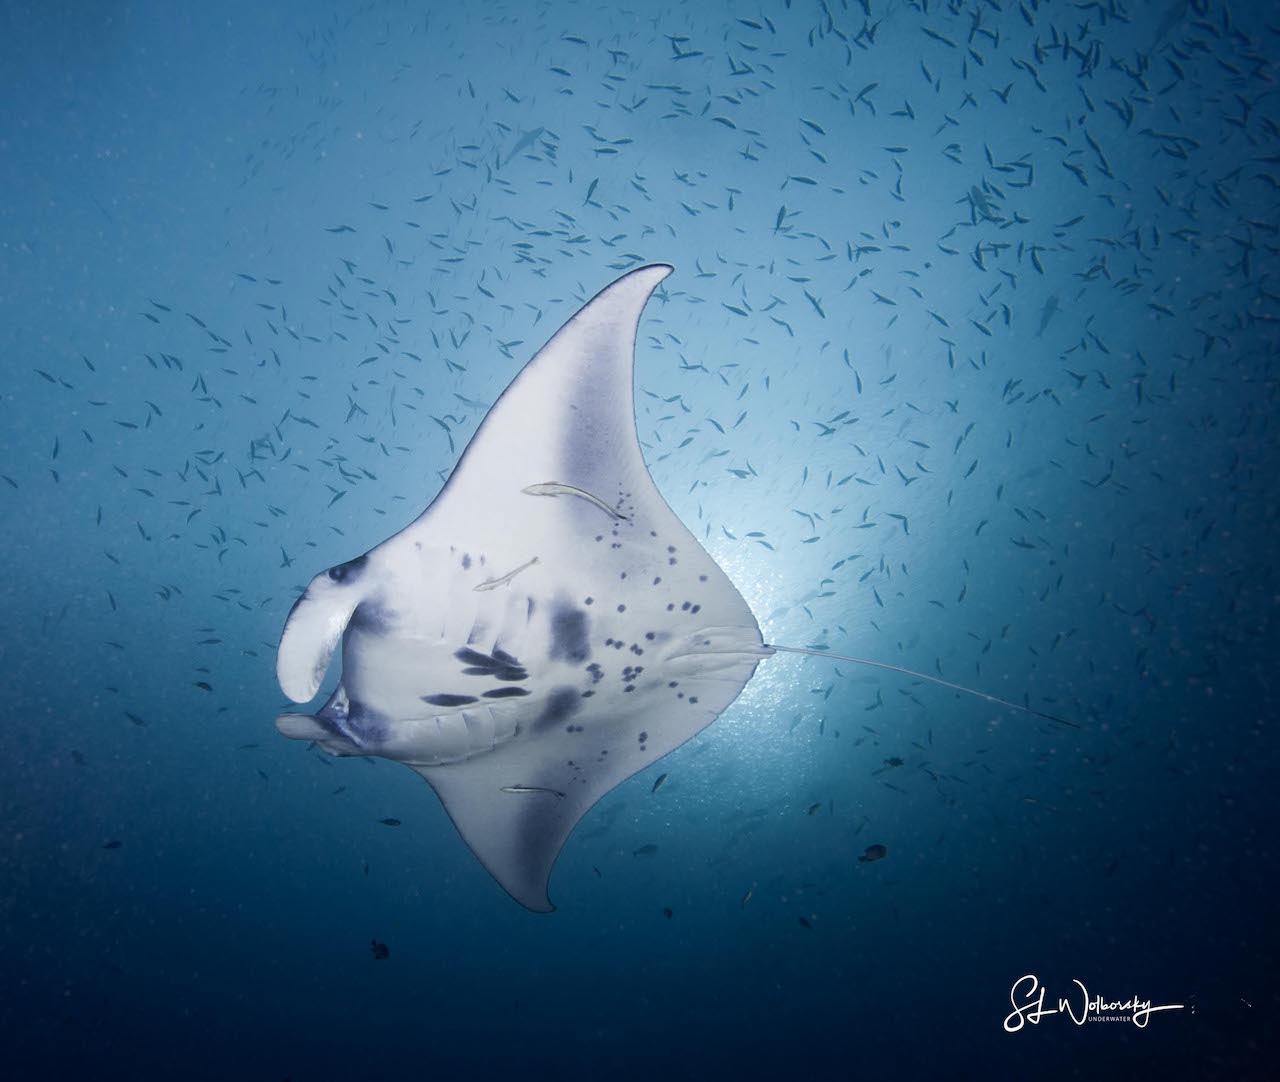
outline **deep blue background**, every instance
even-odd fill
[[[4,724],[0,787],[0,1072],[19,1078],[769,1077],[1265,1078],[1277,1016],[1274,834],[1277,216],[1276,19],[1262,5],[808,2],[755,4],[43,4],[0,8],[0,355],[3,359]],[[275,734],[274,650],[285,612],[310,575],[373,546],[427,505],[496,394],[579,303],[627,268],[657,259],[678,267],[647,310],[637,354],[638,426],[658,487],[747,596],[771,642],[820,645],[934,673],[1079,721],[1074,731],[879,671],[795,657],[773,659],[714,727],[605,798],[570,840],[552,878],[553,916],[526,914],[491,883],[420,780],[390,763],[331,759]],[[1076,977],[1108,997],[1187,1003],[1145,1028],[1061,1021],[1003,1033],[1011,983],[1034,971],[1056,997]],[[890,852],[875,865],[854,859],[873,841]]]

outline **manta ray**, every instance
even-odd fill
[[[276,673],[283,692],[296,703],[315,697],[341,640],[342,680],[316,715],[285,713],[275,723],[284,736],[313,742],[335,756],[375,756],[403,763],[427,780],[465,842],[501,887],[530,911],[551,912],[547,885],[555,862],[572,829],[601,797],[702,731],[735,700],[762,661],[777,652],[821,653],[766,644],[751,607],[667,504],[647,471],[636,429],[632,372],[638,323],[649,296],[674,268],[656,263],[632,270],[591,298],[526,364],[487,413],[439,495],[416,520],[368,552],[316,575],[291,609],[279,644]],[[898,667],[840,655],[825,655],[899,671],[1021,710],[1028,708]]]

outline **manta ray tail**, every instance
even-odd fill
[[[1082,727],[1077,723],[1016,703],[930,675],[892,664],[815,649],[783,646],[775,644],[765,644],[769,648],[776,651],[845,661],[895,672],[926,681],[1053,722],[1077,729]]]

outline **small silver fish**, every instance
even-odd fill
[[[564,797],[565,793],[548,788],[532,786],[519,785],[503,786],[501,791],[505,793],[518,794],[538,794],[542,793],[555,795],[560,798]]]
[[[523,488],[522,492],[532,495],[548,496],[571,495],[584,499],[603,510],[613,518],[620,521],[627,521],[627,516],[622,515],[598,497],[584,490],[572,486],[554,482],[548,482],[531,485]]]
[[[518,574],[539,562],[536,556],[505,575],[495,579],[489,579],[473,587],[473,592],[490,591],[508,583]]]

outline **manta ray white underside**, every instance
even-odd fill
[[[297,703],[315,697],[338,641],[342,642],[342,681],[317,715],[282,714],[276,725],[285,736],[316,742],[334,755],[380,756],[412,767],[433,787],[464,840],[501,886],[529,910],[550,911],[547,882],[562,845],[578,821],[608,791],[694,736],[734,701],[761,659],[770,655],[751,610],[729,579],[668,507],[648,473],[636,433],[632,363],[639,317],[651,293],[673,268],[652,264],[633,270],[600,292],[563,326],[515,378],[485,417],[443,490],[418,519],[364,555],[315,576],[288,616],[276,660],[280,686]]]

